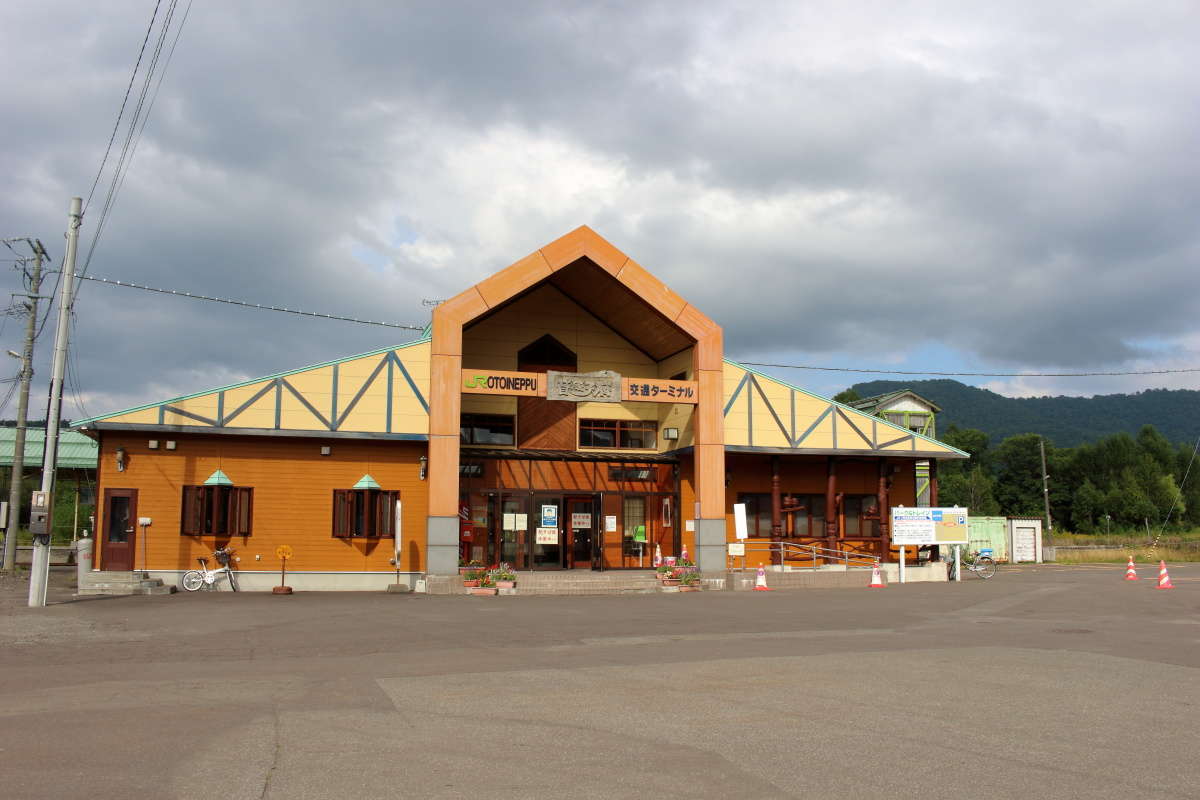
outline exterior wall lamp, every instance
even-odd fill
[[[423,481],[426,480],[427,474],[428,459],[426,455],[422,455],[419,459],[419,480]]]
[[[122,447],[118,447],[115,452],[116,466],[118,472],[124,472],[126,467],[126,458],[127,454],[125,449]]]

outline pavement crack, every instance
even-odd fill
[[[262,789],[260,796],[260,800],[267,797],[272,779],[280,761],[281,749],[281,740],[280,729],[281,725],[278,705],[273,705],[274,729],[274,744],[272,761],[266,772]]]

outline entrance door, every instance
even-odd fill
[[[599,538],[596,529],[595,499],[589,498],[567,498],[566,503],[566,522],[568,547],[568,568],[579,569],[591,569],[593,565],[593,543]]]
[[[103,536],[101,544],[101,567],[107,571],[132,571],[134,562],[135,532],[137,489],[106,489],[104,495],[104,509]]]

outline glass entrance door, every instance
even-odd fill
[[[530,511],[530,523],[534,531],[531,554],[531,566],[535,569],[561,569],[565,563],[564,559],[562,518],[563,502],[560,496],[534,494],[533,505]]]
[[[593,554],[599,536],[596,526],[596,503],[593,497],[579,498],[566,498],[566,523],[568,547],[568,568],[579,569],[590,569],[594,567]]]

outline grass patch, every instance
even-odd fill
[[[1138,543],[1126,548],[1110,548],[1068,551],[1060,550],[1056,553],[1055,562],[1066,564],[1093,563],[1126,563],[1130,555],[1133,555],[1135,563],[1153,564],[1161,560],[1169,562],[1189,562],[1200,561],[1200,550],[1188,548],[1159,547],[1152,551],[1146,543]]]

